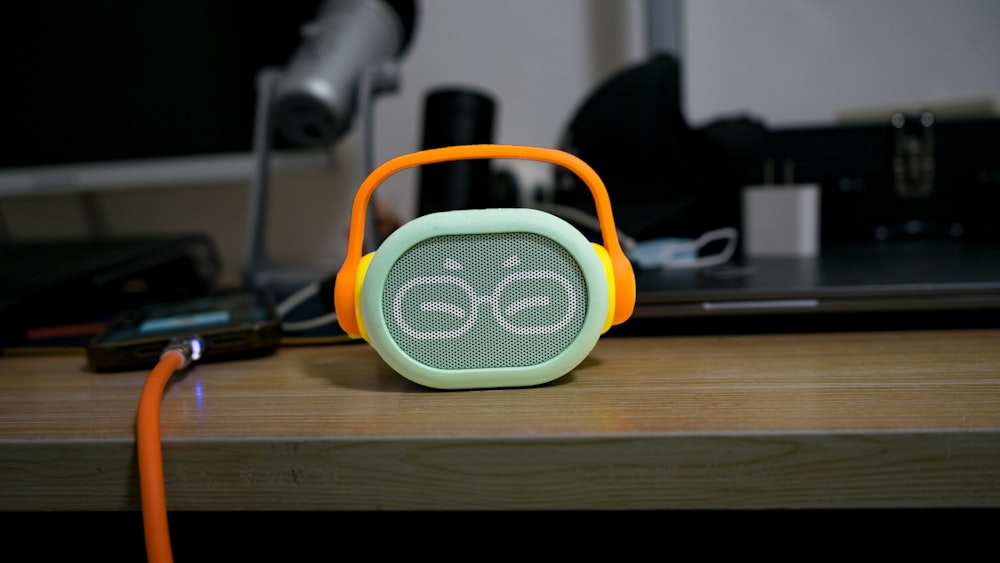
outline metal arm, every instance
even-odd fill
[[[283,73],[275,68],[265,68],[258,73],[256,85],[258,92],[255,114],[253,147],[254,167],[249,196],[244,258],[243,285],[249,288],[257,288],[265,285],[269,278],[284,269],[269,259],[266,249],[267,210],[271,178],[272,143],[275,131],[274,112],[275,91]],[[369,68],[362,73],[357,85],[358,112],[362,123],[362,166],[366,176],[374,167],[374,126],[373,103],[376,95],[397,90],[399,82],[398,66],[391,62]],[[374,219],[369,219],[366,225],[367,239],[373,245],[378,244],[374,232]]]

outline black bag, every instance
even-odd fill
[[[699,129],[691,128],[684,119],[680,101],[679,63],[671,55],[661,54],[612,76],[585,99],[567,126],[559,148],[580,157],[594,169],[606,184],[619,230],[636,240],[664,237],[695,237],[707,231],[722,227],[740,227],[740,189],[748,162],[756,162],[766,134],[764,126],[753,118],[743,117],[717,121]],[[573,207],[592,214],[596,211],[589,190],[574,174],[558,166],[555,170],[555,204]]]

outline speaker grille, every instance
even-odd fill
[[[403,352],[418,362],[430,367],[448,370],[520,367],[536,365],[556,356],[574,342],[584,323],[588,306],[585,278],[577,262],[559,243],[534,233],[506,232],[437,236],[421,241],[403,253],[389,271],[382,300],[382,311],[389,334]]]

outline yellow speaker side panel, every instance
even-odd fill
[[[362,291],[364,280],[366,276],[371,262],[374,257],[374,252],[363,255],[358,265],[354,287],[354,302],[356,305],[356,316],[359,334],[365,341],[370,341],[365,325],[363,316],[360,309]]]
[[[615,281],[615,275],[612,261],[608,252],[603,246],[596,243],[591,243],[603,266],[608,285],[609,301],[608,310],[604,325],[602,329],[602,334],[608,331],[613,324],[615,313],[616,294]]]

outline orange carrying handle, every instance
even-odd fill
[[[633,312],[636,294],[634,271],[618,240],[609,197],[604,183],[591,167],[579,158],[561,150],[527,146],[482,144],[455,146],[424,150],[399,156],[384,163],[371,172],[358,189],[353,205],[345,260],[336,277],[335,296],[335,309],[340,326],[351,337],[359,337],[355,297],[355,284],[362,253],[367,211],[372,193],[388,177],[406,168],[448,161],[495,158],[507,158],[542,161],[565,167],[580,177],[589,188],[595,201],[604,246],[611,260],[615,286],[613,324],[617,325],[628,319]]]

